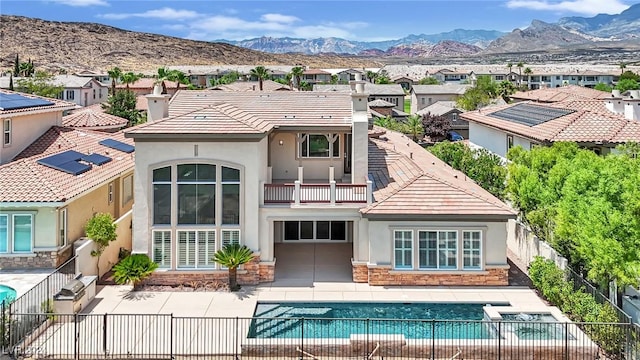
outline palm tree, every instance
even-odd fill
[[[416,114],[408,116],[407,121],[406,128],[408,132],[412,137],[413,141],[416,142],[422,137],[424,128],[423,130],[422,117],[419,115]]]
[[[376,72],[371,71],[367,71],[366,73],[367,79],[370,81],[368,82],[374,83],[378,75]]]
[[[158,264],[154,262],[145,254],[134,254],[125,258],[116,265],[114,267],[114,280],[118,285],[128,284],[132,284],[135,291],[143,280],[150,276],[158,267]]]
[[[176,81],[176,91],[180,89],[180,84],[184,84],[186,85],[190,84],[189,78],[186,74],[181,71],[177,70],[172,70],[171,73],[171,80]]]
[[[34,67],[33,63],[29,60],[29,61],[25,63],[21,63],[19,67],[20,73],[22,76],[26,77],[30,77],[34,72]]]
[[[126,85],[126,90],[129,91],[129,84],[135,83],[137,81],[141,78],[142,78],[142,74],[136,74],[132,72],[129,72],[121,74],[120,79],[121,82]]]
[[[116,80],[120,79],[122,75],[122,71],[119,67],[114,67],[110,70],[108,70],[108,74],[111,79],[111,95],[113,96],[115,95],[116,87]]]
[[[245,245],[241,245],[237,243],[232,243],[226,245],[215,253],[212,260],[227,268],[229,273],[229,285],[230,291],[237,291],[240,287],[237,283],[237,268],[240,266],[249,262],[253,259],[253,252]]]
[[[507,65],[508,70],[509,68],[509,74],[507,78],[510,79],[511,74],[512,72],[512,68],[514,64],[512,62],[508,62]]]
[[[291,68],[291,75],[295,78],[296,82],[296,86],[300,91],[301,87],[301,78],[304,72],[304,68],[299,66],[298,66]]]
[[[269,74],[268,69],[262,66],[258,66],[255,68],[250,70],[250,74],[253,76],[257,77],[259,82],[259,87],[260,91],[263,91],[263,81],[269,77]]]
[[[170,80],[171,75],[171,71],[167,68],[165,67],[161,67],[157,69],[156,82],[156,84],[161,84],[162,86],[162,94],[167,94],[167,88],[165,82],[166,80]]]
[[[524,74],[527,75],[527,83],[530,88],[530,83],[531,81],[530,76],[533,72],[531,68],[528,67],[524,69]]]
[[[517,85],[520,85],[522,81],[522,68],[524,67],[524,63],[521,61],[519,61],[516,66],[518,67],[519,71],[519,84]]]
[[[621,70],[621,74],[623,74],[627,66],[626,63],[623,62],[619,64],[619,66]]]

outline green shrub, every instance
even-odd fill
[[[114,266],[114,281],[118,284],[132,284],[135,290],[139,286],[141,282],[151,275],[158,267],[158,264],[154,262],[145,254],[134,254],[127,257]]]

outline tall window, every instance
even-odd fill
[[[11,119],[5,119],[3,123],[3,146],[7,146],[11,144],[12,132],[12,126]]]
[[[240,225],[240,170],[226,167],[222,166],[222,225]]]
[[[178,268],[215,268],[215,263],[212,259],[216,250],[215,237],[215,231],[211,230],[201,231],[190,230],[192,231],[179,230],[178,233]]]
[[[13,235],[13,252],[32,252],[33,234],[33,215],[27,214],[14,214],[12,218],[13,224],[12,223]]]
[[[457,231],[439,231],[438,234],[438,258],[439,268],[453,269],[457,269]]]
[[[114,187],[114,183],[112,182],[111,181],[108,185],[108,204],[109,204],[113,203]]]
[[[412,251],[413,241],[413,231],[404,231],[396,230],[394,232],[394,236],[395,268],[402,269],[411,269],[413,265],[412,261],[413,255]]]
[[[438,250],[437,231],[419,231],[418,235],[419,257],[419,269],[438,269],[438,258],[437,254]]]
[[[514,140],[513,135],[507,135],[507,150],[511,149],[514,145]]]
[[[0,253],[6,253],[9,251],[8,246],[8,239],[9,231],[8,225],[9,216],[5,214],[0,214]]]
[[[66,92],[66,96],[67,100],[74,100],[75,96],[75,91],[73,90],[67,90]]]
[[[463,267],[466,269],[481,269],[481,242],[482,235],[481,231],[463,231]]]
[[[133,199],[133,174],[127,176],[122,179],[122,206],[123,206]]]
[[[327,158],[332,157],[336,158],[340,157],[339,134],[301,134],[300,152],[299,150],[300,157],[307,158]]]
[[[215,224],[215,196],[216,166],[205,164],[184,164],[177,166],[178,200],[178,224]]]
[[[153,171],[153,224],[164,224],[169,225],[171,222],[171,167],[162,167]]]
[[[153,233],[152,257],[153,261],[157,263],[160,268],[171,268],[171,231],[167,230],[157,231],[159,230],[155,230],[151,233]]]
[[[93,99],[96,99],[96,89],[93,89]]]
[[[66,208],[59,211],[59,236],[58,245],[61,246],[66,246],[67,242],[67,210]]]
[[[419,267],[421,269],[457,269],[457,231],[418,231]]]

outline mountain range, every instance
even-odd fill
[[[406,36],[400,39],[374,42],[352,41],[335,37],[308,39],[263,37],[238,41],[220,41],[250,49],[273,53],[286,53],[319,54],[326,53],[370,56],[445,57],[449,55],[462,56],[480,53],[503,53],[555,49],[583,44],[592,44],[596,46],[598,42],[606,42],[640,39],[640,4],[636,4],[619,14],[613,15],[602,14],[591,17],[562,17],[555,25],[537,20],[533,20],[530,26],[524,29],[516,29],[509,33],[490,30],[472,30],[458,29],[448,32],[427,35],[423,34]]]

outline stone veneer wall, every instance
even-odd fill
[[[206,282],[215,281],[228,282],[228,270],[195,270],[191,271],[187,270],[178,270],[176,271],[156,271],[145,282],[145,284],[152,285],[168,285],[172,286],[180,284],[188,284],[191,282]],[[262,282],[274,281],[274,264],[260,264],[260,260],[259,255],[254,255],[253,260],[243,266],[243,269],[238,270],[237,277],[238,283],[242,285],[256,285]]]
[[[453,273],[451,272],[439,274],[434,272],[422,273],[415,271],[395,271],[388,267],[372,267],[370,268],[363,264],[353,264],[352,269],[354,282],[361,282],[376,286],[393,285],[420,286],[463,286],[467,285],[476,286],[501,286],[508,285],[508,269],[487,269],[485,274],[473,273]]]
[[[58,250],[36,252],[33,254],[12,256],[11,254],[2,256],[0,258],[0,268],[5,269],[49,268],[51,269],[56,268],[61,265],[73,255],[73,246],[66,246],[68,247]]]

